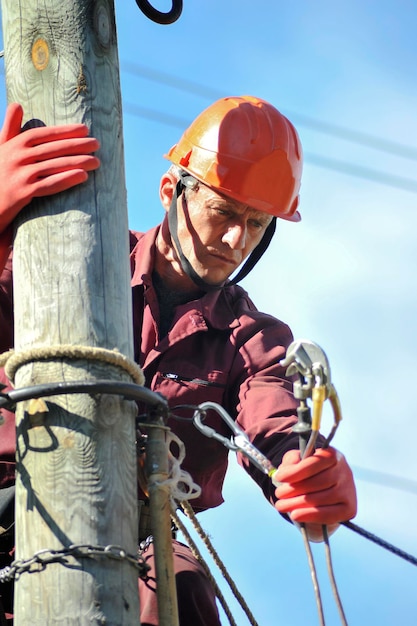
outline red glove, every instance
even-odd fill
[[[344,457],[339,451],[329,447],[325,449],[317,449],[313,455],[301,461],[299,452],[295,450],[290,451],[285,454],[281,464],[272,479],[280,483],[276,489],[275,494],[278,499],[274,507],[281,513],[288,513],[293,521],[299,523],[309,523],[321,525],[335,525],[334,530],[340,522],[349,520],[356,515],[357,507],[356,491],[351,470]]]
[[[99,148],[99,143],[96,139],[87,136],[88,128],[82,124],[33,128],[21,133],[23,110],[19,104],[13,103],[8,106],[3,127],[0,133],[0,233],[4,232],[21,209],[35,197],[51,195],[70,188],[86,180],[88,176],[86,172],[98,169],[99,159],[91,154]],[[5,242],[0,240],[0,247],[4,248]]]

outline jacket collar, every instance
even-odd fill
[[[208,326],[223,330],[240,326],[230,303],[238,296],[243,294],[244,290],[234,284],[215,291],[206,293],[201,297],[181,306],[189,310],[193,309],[198,311],[204,318]],[[146,288],[152,286],[152,275],[155,257],[155,243],[161,224],[144,233],[130,231],[130,238],[131,252],[130,257],[132,278],[131,283],[132,288],[139,286]]]

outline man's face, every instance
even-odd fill
[[[273,219],[271,215],[261,212],[220,194],[200,183],[195,190],[188,190],[179,197],[178,204],[178,238],[184,254],[198,275],[209,284],[218,285],[224,283],[260,242],[268,226]]]

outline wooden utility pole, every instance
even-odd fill
[[[115,21],[113,0],[1,0],[8,100],[22,103],[26,120],[37,119],[48,125],[84,121],[101,143],[101,168],[83,185],[49,199],[34,201],[18,218],[14,246],[15,351],[24,352],[35,348],[71,345],[119,350],[123,355],[133,359],[130,277],[128,262],[128,232],[122,138],[122,120]],[[120,546],[128,553],[136,554],[137,517],[134,407],[119,396],[77,394],[49,397],[46,403],[48,411],[21,402],[17,412],[16,558],[26,560],[45,548],[59,551],[72,545]],[[137,571],[127,559],[87,558],[69,556],[64,563],[48,563],[36,573],[23,572],[15,584],[15,625],[139,625]],[[14,385],[18,388],[58,381],[110,379],[131,382],[131,378],[119,367],[82,358],[63,357],[32,361],[18,368]]]

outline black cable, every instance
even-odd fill
[[[167,12],[162,12],[156,9],[152,6],[148,0],[135,0],[139,8],[144,14],[147,17],[151,20],[159,24],[170,24],[178,20],[182,12],[183,5],[182,0],[172,0],[172,8]]]
[[[167,401],[162,395],[147,388],[133,383],[128,383],[110,380],[95,380],[91,381],[79,381],[57,382],[47,383],[26,387],[11,390],[6,393],[0,393],[0,408],[6,408],[13,411],[15,406],[19,402],[39,398],[58,395],[82,393],[91,394],[111,394],[123,396],[126,399],[145,403],[154,409],[160,411],[162,415],[167,416],[169,411]]]
[[[402,550],[364,529],[353,523],[349,521],[345,521],[347,522],[342,522],[342,525],[357,533],[381,547],[387,550],[414,565],[417,566],[417,558]]]

